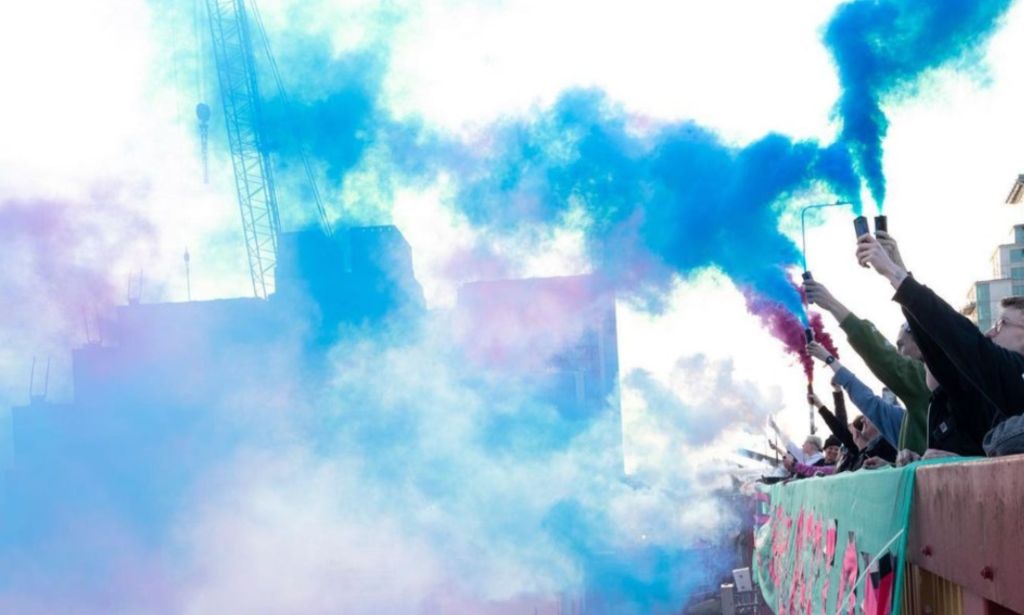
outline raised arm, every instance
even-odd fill
[[[947,390],[954,391],[965,387],[960,372],[926,329],[921,326],[916,317],[903,307],[903,312],[912,335],[920,350],[924,361],[935,380]]]
[[[927,399],[927,389],[925,385],[923,367],[920,362],[902,355],[874,326],[870,321],[859,318],[835,298],[827,288],[818,281],[810,280],[804,286],[808,299],[834,315],[847,336],[847,341],[853,349],[862,358],[869,369],[881,382],[907,403],[909,399],[922,396]]]
[[[832,433],[852,455],[859,452],[859,448],[854,441],[847,424],[839,421],[835,415],[830,412],[827,408],[822,407],[817,410],[819,414]]]
[[[900,285],[894,299],[914,316],[921,329],[925,330],[937,346],[941,349],[965,380],[969,382],[1001,412],[1006,415],[1021,414],[1024,398],[1024,356],[1000,346],[987,337],[969,320],[940,298],[932,291],[912,278],[907,278]]]
[[[894,299],[913,317],[920,330],[927,334],[943,352],[961,375],[1000,412],[1007,415],[1020,414],[1024,397],[1024,356],[999,346],[986,337],[975,325],[932,291],[909,276],[905,269],[894,262],[875,238],[865,235],[858,239],[858,258],[862,264],[870,264],[897,290]]]
[[[847,416],[845,398],[843,390],[840,386],[833,385],[833,398],[836,418],[844,424],[847,424]]]
[[[900,432],[905,410],[899,406],[892,404],[875,394],[848,369],[841,366],[835,373],[834,381],[847,391],[851,400],[858,409],[877,426],[882,435],[893,447],[898,449]]]
[[[850,316],[851,312],[847,307],[835,298],[825,285],[815,280],[808,280],[804,282],[804,289],[808,302],[817,305],[832,314],[836,321],[840,323]]]

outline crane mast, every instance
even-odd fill
[[[251,32],[244,0],[205,0],[224,115],[254,294],[265,299],[273,290],[280,221],[270,160],[261,138],[261,110]]]

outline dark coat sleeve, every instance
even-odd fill
[[[921,351],[924,363],[936,381],[948,391],[954,391],[962,388],[960,373],[939,345],[935,341],[927,330],[908,309],[903,308],[903,312],[915,341]]]
[[[833,396],[836,419],[845,427],[848,423],[845,401],[845,393],[841,390],[837,391],[833,390]]]
[[[822,406],[818,408],[818,412],[835,437],[851,452],[859,452],[859,449],[854,441],[852,436],[846,423],[838,421],[836,417],[828,408]]]
[[[919,328],[944,354],[966,382],[970,384],[1004,416],[1020,414],[1024,409],[1024,356],[999,346],[986,337],[973,323],[940,298],[932,291],[909,276],[900,286],[894,298],[914,319]],[[938,380],[940,375],[932,371]]]

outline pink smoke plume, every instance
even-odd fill
[[[759,318],[771,334],[782,342],[788,352],[796,356],[802,366],[809,385],[813,379],[813,360],[806,351],[805,325],[800,318],[778,302],[760,295],[747,288],[744,292],[748,310]],[[809,313],[810,327],[813,331],[815,340],[822,344],[831,353],[838,358],[839,354],[831,337],[825,330],[822,318],[819,313]]]
[[[154,239],[153,229],[136,214],[104,191],[97,189],[97,197],[74,202],[42,199],[0,200],[0,244],[4,245],[5,260],[0,266],[0,301],[5,309],[4,332],[39,331],[44,328],[66,329],[70,332],[79,328],[84,314],[114,305],[118,300],[114,272],[124,270],[126,262]]]
[[[808,312],[809,322],[814,335],[814,339],[823,345],[834,357],[839,358],[839,353],[830,334],[825,331],[821,314],[817,312]],[[808,305],[807,298],[803,286],[793,283],[793,285],[799,292],[804,306]]]
[[[821,314],[817,312],[809,312],[810,325],[813,331],[815,340],[822,344],[834,357],[839,358],[839,352],[830,334],[825,330]]]

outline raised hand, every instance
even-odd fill
[[[886,467],[893,465],[881,457],[873,456],[865,460],[861,466],[865,469],[876,469]]]
[[[813,341],[806,345],[807,354],[825,363],[829,357],[833,355],[822,345],[819,342]]]
[[[871,234],[865,234],[858,239],[856,255],[858,262],[863,266],[871,266],[881,275],[888,279],[894,288],[898,288],[907,275],[906,271],[894,262],[885,249]]]
[[[879,231],[875,233],[876,240],[880,243],[894,263],[902,269],[907,269],[899,250],[898,245],[895,239],[885,231]]]
[[[902,467],[911,463],[921,460],[921,455],[909,449],[903,449],[898,453],[896,463],[897,467]]]
[[[835,298],[825,286],[819,282],[812,279],[804,282],[804,288],[808,302],[818,305],[827,310],[831,310],[831,308],[836,302]]]
[[[804,288],[808,302],[819,306],[823,309],[829,312],[841,323],[851,312],[842,304],[838,301],[824,285],[814,279],[805,281]]]
[[[794,466],[796,462],[795,458],[791,455],[787,454],[783,459],[783,464],[787,471],[793,471]]]

